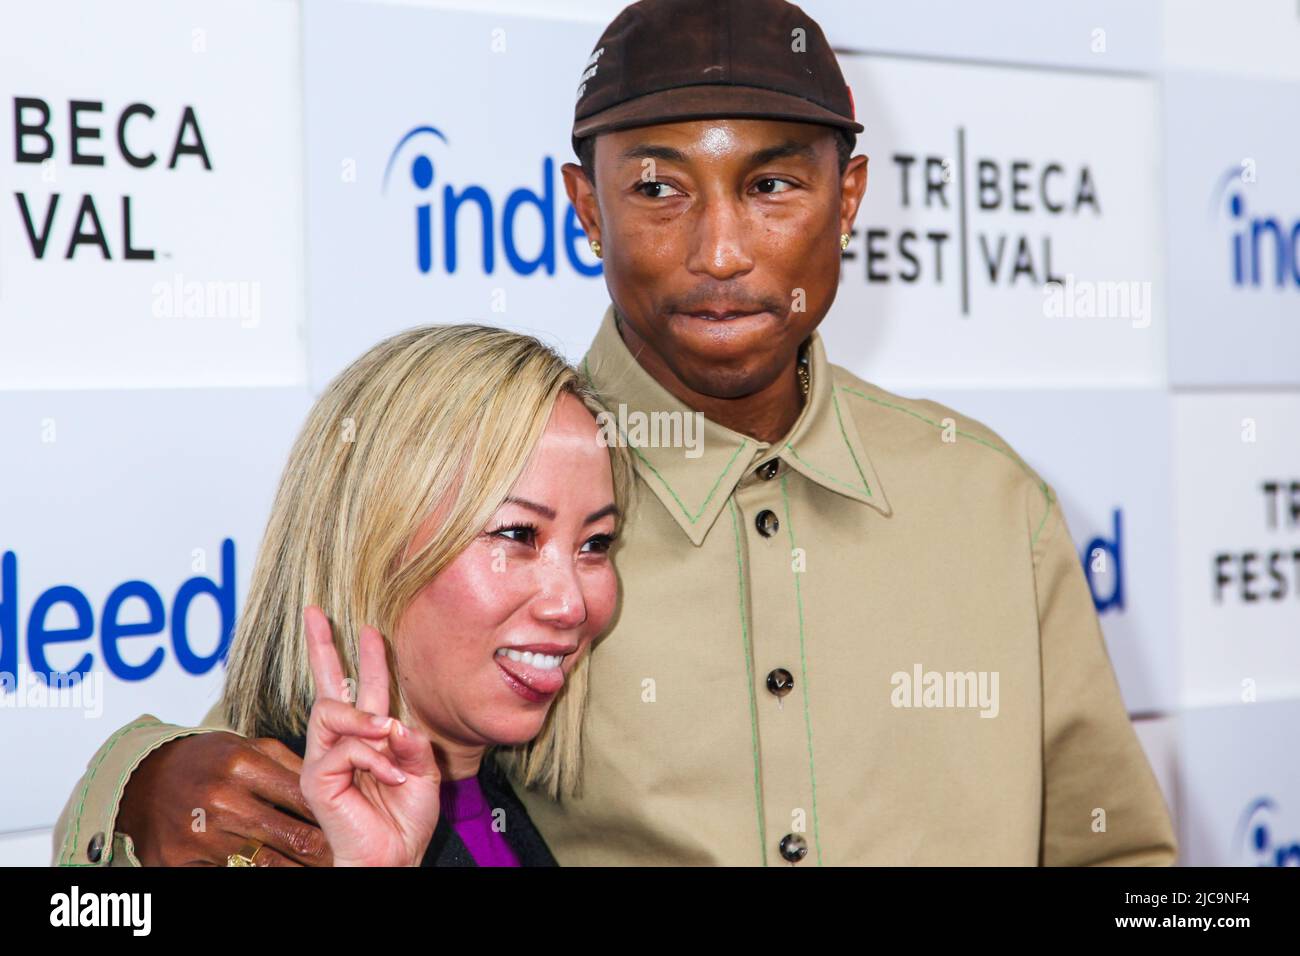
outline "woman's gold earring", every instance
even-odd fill
[[[842,233],[840,237],[840,245],[842,250],[846,250],[849,244],[850,239],[850,235],[847,233]]]
[[[602,247],[600,241],[597,239],[591,239],[589,244],[593,252],[598,258],[602,258]]]

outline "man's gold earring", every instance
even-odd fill
[[[589,242],[590,247],[597,258],[602,258],[602,249],[601,242],[597,239],[591,239]]]
[[[850,235],[847,233],[842,233],[840,237],[840,245],[842,250],[846,250],[849,244],[850,239]]]

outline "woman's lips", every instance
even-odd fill
[[[518,694],[531,702],[540,702],[548,700],[563,687],[565,679],[562,667],[543,669],[521,661],[515,661],[504,655],[495,655],[494,660],[503,673],[503,680]]]

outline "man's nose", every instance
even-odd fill
[[[726,198],[711,198],[703,201],[697,208],[690,226],[693,231],[686,265],[690,271],[719,280],[726,280],[745,274],[753,268],[753,261],[748,251],[747,222],[741,205]]]
[[[582,588],[574,562],[557,553],[544,551],[538,570],[537,593],[532,603],[532,613],[537,620],[562,628],[575,628],[587,620],[587,612]]]

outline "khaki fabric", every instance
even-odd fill
[[[638,430],[655,413],[694,414],[642,370],[619,336],[611,306],[582,365],[632,439],[639,481],[616,555],[622,591],[614,626],[594,651],[582,795],[556,803],[533,791],[519,794],[560,864],[789,865],[780,845],[807,847],[798,865],[997,865],[1172,864],[1177,848],[1168,810],[1125,710],[1073,540],[1051,487],[989,428],[945,406],[884,391],[829,363],[819,334],[810,340],[811,395],[788,437],[771,445],[704,420],[702,449],[656,447]],[[112,833],[121,783],[149,749],[188,731],[151,720],[121,730],[97,755],[61,819],[55,846],[59,862],[85,863],[86,833]],[[769,676],[783,669],[793,680],[784,697],[769,691]],[[115,839],[112,863],[121,861],[125,842]]]

